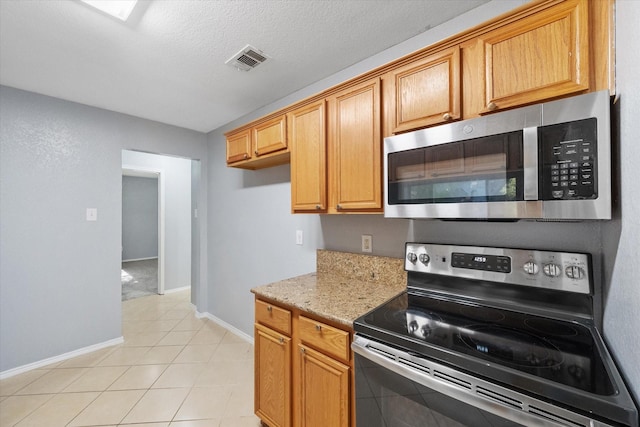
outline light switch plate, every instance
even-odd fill
[[[301,230],[296,230],[296,244],[299,245],[303,245],[303,231]]]
[[[87,208],[86,211],[86,221],[97,221],[97,208]]]
[[[370,235],[362,235],[362,252],[371,253],[372,251],[372,236]]]

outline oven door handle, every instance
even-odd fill
[[[356,335],[351,345],[352,350],[357,354],[380,366],[408,379],[447,396],[503,418],[528,426],[553,427],[581,426],[598,427],[613,427],[597,420],[572,412],[521,393],[475,377],[435,362],[420,355],[415,355],[380,343],[361,336]]]

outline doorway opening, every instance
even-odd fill
[[[144,296],[155,295],[164,293],[164,218],[164,176],[162,170],[147,168],[143,169],[131,167],[123,167],[122,188],[122,264],[121,269],[122,301],[138,298]]]
[[[130,150],[122,150],[123,189],[122,230],[122,261],[151,261],[141,266],[141,270],[153,272],[152,259],[157,256],[157,289],[154,293],[159,295],[186,290],[192,291],[191,286],[194,278],[197,284],[198,277],[193,275],[192,270],[197,269],[198,261],[197,254],[193,254],[192,244],[194,239],[193,232],[198,230],[198,221],[192,200],[199,196],[192,193],[198,188],[199,173],[194,176],[194,171],[200,170],[193,165],[200,162],[185,158]],[[133,221],[125,217],[127,213],[125,180],[131,175],[148,184],[158,183],[154,190],[146,190],[157,197],[155,202],[157,223],[147,218],[154,216],[149,207],[146,214],[139,214],[143,217]],[[133,239],[138,248],[146,247],[147,251],[132,255],[127,250],[127,226],[128,222],[146,229],[149,234],[155,228],[157,232],[156,254],[152,252],[153,242],[147,237],[137,237]],[[125,268],[123,273],[124,279],[135,281],[135,277]],[[149,194],[145,196],[134,193],[133,199],[138,202],[143,198],[151,198]],[[153,208],[154,200],[146,202]],[[133,263],[124,266],[132,269]]]

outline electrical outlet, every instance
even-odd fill
[[[362,252],[371,253],[372,251],[372,236],[370,235],[362,235]]]
[[[303,231],[301,230],[296,230],[296,244],[299,245],[303,245]]]

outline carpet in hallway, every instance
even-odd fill
[[[158,259],[151,259],[147,260],[122,262],[121,278],[122,284],[122,301],[124,301],[150,295],[157,295],[158,285]]]

